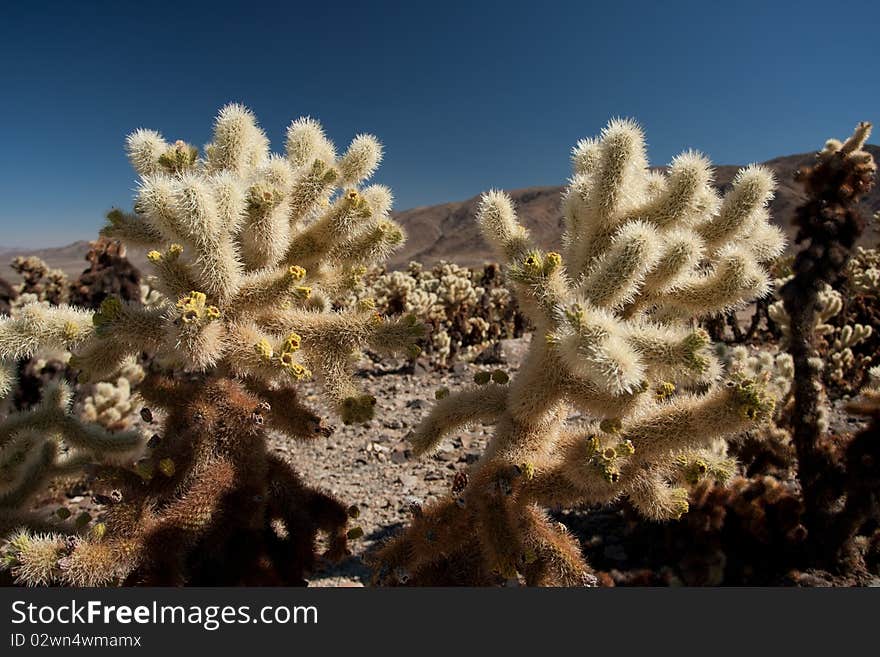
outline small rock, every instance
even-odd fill
[[[418,478],[412,475],[403,474],[397,477],[396,481],[401,484],[406,488],[413,488],[417,486],[419,482]]]

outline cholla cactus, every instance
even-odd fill
[[[46,387],[42,404],[31,410],[12,413],[0,423],[0,535],[5,535],[21,524],[40,531],[54,526],[44,517],[28,510],[26,503],[52,479],[81,473],[87,465],[124,463],[140,452],[143,446],[142,434],[135,431],[111,433],[99,425],[83,422],[71,413],[72,393],[68,386],[52,384]],[[73,532],[73,524],[60,527]]]
[[[11,545],[10,561],[23,580],[28,582],[27,554],[56,554],[58,567],[35,570],[56,573],[59,581],[81,585],[123,581],[139,583],[236,583],[268,580],[298,584],[314,560],[314,539],[318,529],[330,533],[332,556],[345,554],[345,506],[304,486],[290,467],[271,456],[266,449],[266,429],[273,428],[295,438],[312,438],[329,432],[317,417],[296,400],[296,382],[315,376],[345,423],[369,421],[377,400],[359,390],[352,375],[356,350],[367,345],[379,354],[411,350],[423,327],[411,316],[389,320],[367,307],[333,313],[327,300],[359,267],[382,260],[404,240],[403,230],[389,218],[391,191],[380,185],[361,187],[377,168],[383,152],[375,137],[360,134],[340,157],[315,120],[299,119],[288,127],[285,156],[270,154],[268,141],[249,110],[237,104],[222,108],[204,154],[182,141],[168,143],[156,132],[138,129],[126,140],[129,157],[140,178],[134,214],[112,211],[104,236],[148,248],[153,270],[150,283],[165,299],[146,306],[108,296],[96,312],[31,304],[0,324],[0,357],[10,360],[30,356],[40,347],[57,346],[72,350],[71,365],[85,382],[113,376],[130,357],[146,352],[177,371],[175,383],[153,373],[138,392],[168,414],[163,430],[158,427],[141,460],[97,471],[109,488],[107,522],[53,553],[57,538],[20,535]],[[107,413],[94,398],[92,416]],[[15,546],[39,544],[50,547],[21,551]],[[156,422],[147,408],[145,421]]]
[[[728,372],[756,380],[764,380],[767,392],[777,401],[777,407],[784,405],[789,397],[794,374],[793,362],[790,355],[785,352],[774,353],[770,351],[762,350],[753,353],[743,345],[730,347],[723,343],[718,343],[716,350],[718,355]]]
[[[381,312],[405,312],[413,314],[430,327],[430,338],[424,345],[425,354],[437,365],[446,366],[454,359],[471,360],[492,344],[501,339],[521,336],[524,329],[524,322],[509,291],[503,287],[497,266],[490,264],[478,269],[468,269],[442,260],[430,270],[424,270],[419,262],[410,262],[407,271],[381,272],[368,272],[362,281],[336,302],[343,307],[354,307],[365,302],[374,303]]]
[[[835,563],[848,550],[870,511],[871,488],[876,486],[876,459],[871,455],[871,463],[847,456],[846,475],[841,474],[840,462],[822,442],[821,419],[824,391],[819,379],[821,364],[814,332],[820,307],[820,290],[827,284],[835,284],[843,277],[849,256],[865,225],[858,202],[875,184],[876,165],[870,153],[863,148],[871,132],[871,123],[860,123],[847,141],[829,140],[817,155],[815,164],[797,173],[798,180],[803,183],[807,199],[796,211],[794,221],[798,229],[797,242],[804,244],[793,262],[794,276],[780,291],[790,322],[789,352],[792,356],[795,370],[792,438],[797,452],[798,474],[804,501],[804,524],[813,538],[814,560],[822,564]],[[855,441],[846,450],[854,454],[854,445],[867,451],[877,448]],[[844,487],[860,488],[861,499],[853,499]],[[841,512],[841,498],[846,495],[846,508]]]
[[[35,296],[37,301],[45,301],[55,305],[67,302],[69,296],[70,286],[66,275],[62,270],[50,268],[43,260],[35,256],[19,257],[14,259],[10,266],[24,279],[15,288],[19,295],[31,294]]]
[[[648,519],[677,518],[688,509],[686,484],[730,472],[711,449],[719,438],[735,435],[771,417],[775,405],[761,383],[741,376],[716,383],[720,369],[704,331],[692,328],[692,320],[728,309],[767,293],[770,284],[765,265],[783,249],[782,233],[768,222],[767,203],[775,186],[769,171],[753,165],[741,171],[723,200],[713,191],[708,161],[692,151],[675,158],[668,174],[653,173],[647,166],[641,129],[630,121],[612,121],[598,139],[581,141],[574,149],[574,173],[563,204],[567,229],[564,255],[534,249],[506,194],[492,191],[484,196],[478,218],[484,234],[507,264],[506,274],[535,331],[524,365],[507,385],[502,378],[443,397],[411,437],[415,453],[426,454],[459,427],[478,422],[495,424],[495,432],[460,499],[448,499],[427,510],[378,554],[380,578],[423,583],[490,583],[521,576],[531,585],[583,584],[588,569],[572,536],[549,519],[543,508],[606,503],[625,498]],[[572,406],[592,419],[586,428],[566,426],[565,419]]]
[[[142,366],[134,361],[123,367],[115,381],[106,381],[91,385],[87,395],[75,407],[76,413],[83,421],[97,423],[111,431],[129,430],[135,418],[140,405],[132,389],[144,380],[145,372]]]
[[[880,296],[880,251],[875,248],[866,248],[858,246],[856,250],[848,264],[848,286],[857,294],[875,297]]]
[[[843,310],[843,296],[829,285],[825,284],[817,295],[817,308],[813,331],[815,336],[828,336],[835,332],[836,327],[828,322]],[[781,345],[785,347],[790,336],[790,318],[785,309],[783,300],[779,300],[768,306],[768,315],[775,323],[782,335]],[[786,283],[793,279],[793,275],[775,281],[775,288],[780,288]]]

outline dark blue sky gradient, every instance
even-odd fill
[[[611,116],[635,116],[646,129],[652,161],[663,164],[684,148],[698,148],[718,163],[745,163],[817,148],[827,136],[845,136],[858,120],[880,120],[879,49],[880,2],[859,2],[581,2],[258,2],[3,2],[0,29],[0,246],[48,246],[94,237],[111,205],[129,208],[135,180],[121,148],[126,134],[142,125],[202,146],[217,108],[234,100],[251,106],[279,152],[288,121],[306,113],[318,118],[340,147],[361,130],[381,137],[387,154],[376,180],[394,188],[398,209],[466,198],[492,187],[513,188],[562,182],[569,174],[568,151],[578,138],[597,133]]]

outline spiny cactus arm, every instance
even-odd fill
[[[611,238],[630,211],[642,201],[639,179],[647,168],[643,134],[635,121],[618,119],[610,122],[597,141],[585,142],[584,158],[576,159],[575,165],[583,167],[576,175],[577,192],[570,195],[566,215],[567,223],[567,265],[571,276],[577,278],[584,274],[594,258],[599,256],[608,248]]]
[[[523,574],[528,586],[582,586],[590,570],[583,558],[578,540],[558,523],[553,522],[546,512],[536,505],[530,505],[525,507],[519,517],[517,529],[522,539],[524,549],[517,570]]]
[[[51,385],[45,391],[41,404],[32,410],[16,412],[9,415],[0,426],[0,447],[4,447],[22,431],[38,433],[43,436],[59,435],[68,445],[88,452],[98,459],[111,458],[123,458],[138,452],[142,445],[142,438],[137,431],[110,433],[99,425],[80,421],[69,413],[72,397],[71,390],[65,385]]]
[[[612,238],[609,247],[592,265],[579,286],[579,293],[593,305],[600,308],[615,308],[633,300],[644,277],[654,266],[660,254],[661,237],[649,224],[639,221],[632,221],[623,225]]]
[[[712,187],[713,176],[710,162],[703,154],[693,151],[687,151],[673,158],[668,174],[659,178],[662,185],[656,194],[649,194],[651,197],[644,205],[629,213],[629,218],[633,219],[637,218],[660,229],[693,226],[706,214],[712,214],[717,208],[720,201]],[[652,179],[648,179],[649,186]]]
[[[754,256],[744,248],[730,247],[717,255],[717,260],[712,270],[704,274],[698,274],[678,286],[666,295],[660,306],[659,317],[668,312],[698,318],[720,313],[757,298],[761,298],[769,292],[770,284],[769,275],[755,260]]]
[[[153,286],[169,299],[174,301],[198,288],[198,282],[193,274],[189,265],[180,257],[183,251],[183,247],[177,244],[173,244],[163,253],[151,249],[147,254],[147,258],[154,268],[155,275],[152,282]]]
[[[371,395],[362,393],[353,376],[353,354],[345,352],[325,343],[322,347],[307,354],[307,362],[315,373],[322,387],[324,393],[332,403],[345,424],[364,423],[373,418],[377,399]]]
[[[416,345],[417,340],[424,336],[426,332],[426,327],[415,314],[410,313],[400,317],[386,319],[377,324],[367,343],[376,353],[391,355],[403,352],[413,355],[420,353],[420,348]]]
[[[578,263],[578,259],[583,257],[582,248],[580,242],[584,233],[589,230],[590,210],[589,203],[594,182],[592,173],[595,166],[595,161],[587,168],[581,171],[575,159],[575,174],[565,189],[562,204],[562,210],[566,228],[563,238],[564,249],[563,254],[566,262],[574,271],[582,267],[582,263]],[[577,150],[585,141],[590,143],[595,156],[586,156],[590,159],[598,159],[599,144],[593,140],[581,140],[575,150],[577,159]]]
[[[376,555],[375,562],[381,565],[375,570],[377,579],[381,580],[389,576],[399,579],[406,578],[446,555],[455,554],[474,539],[471,516],[465,512],[452,500],[446,499],[431,504],[413,516],[411,530],[396,536],[380,547]]]
[[[236,293],[227,304],[227,315],[233,317],[247,315],[264,308],[282,306],[301,302],[311,295],[311,287],[305,284],[306,270],[298,265],[284,267],[258,270],[244,275]]]
[[[17,369],[15,361],[0,359],[0,400],[6,397],[16,385],[17,377]]]
[[[69,586],[82,587],[97,587],[120,583],[136,565],[142,553],[142,548],[137,538],[116,538],[110,539],[95,537],[77,537],[72,542],[72,549],[64,550],[57,561],[59,569],[57,580]]]
[[[40,460],[44,444],[50,439],[36,428],[18,425],[13,421],[12,426],[8,428],[4,425],[0,434],[0,496],[10,495],[26,482],[34,473],[30,470],[35,461]]]
[[[265,402],[268,406],[263,415],[267,429],[278,431],[294,439],[313,439],[321,436],[327,437],[332,434],[334,427],[325,424],[321,417],[302,403],[295,388],[291,387],[270,387],[261,380],[249,378],[245,383],[247,389]]]
[[[160,161],[161,156],[168,150],[169,145],[159,132],[146,129],[138,129],[126,137],[126,150],[132,166],[139,175],[145,176],[160,172],[162,168]]]
[[[251,169],[262,163],[268,157],[269,145],[266,135],[258,125],[255,117],[249,109],[239,104],[232,103],[222,107],[215,120],[212,142],[205,146],[206,166],[209,172],[229,171],[242,177]]]
[[[382,145],[375,136],[368,134],[360,134],[355,137],[344,155],[339,159],[337,166],[340,172],[340,187],[351,187],[359,184],[373,175],[381,162],[383,155]]]
[[[377,334],[384,335],[381,331],[394,331],[405,328],[411,324],[411,320],[404,318],[392,321],[392,327],[388,329],[382,327],[387,321],[374,311],[369,309],[329,313],[297,308],[273,310],[258,318],[259,326],[268,332],[279,335],[294,333],[301,336],[303,349],[307,351],[313,349],[320,351],[339,350],[349,353],[357,347],[369,344],[374,341]],[[418,327],[412,324],[414,330]]]
[[[153,372],[149,372],[139,385],[137,391],[139,396],[143,398],[147,404],[170,410],[178,407],[195,397],[199,388],[197,381],[184,378],[178,378]]]
[[[62,534],[52,532],[43,534],[20,528],[13,535],[9,537],[3,551],[2,566],[9,570],[17,583],[29,586],[48,586],[58,581],[61,573],[58,563],[66,548],[67,542]],[[0,533],[3,524],[0,519]]]
[[[376,221],[361,233],[350,239],[344,240],[328,252],[329,257],[340,266],[351,266],[383,261],[402,245],[406,239],[406,233],[402,226],[393,220],[384,218]]]
[[[527,229],[519,223],[510,197],[504,192],[493,190],[482,196],[477,216],[477,221],[484,237],[494,248],[502,261],[506,262],[518,260],[524,258],[533,248]]]
[[[143,351],[159,348],[165,338],[166,322],[163,308],[147,308],[129,303],[124,303],[113,297],[108,297],[102,304],[99,310],[92,316],[93,332],[89,340],[73,349],[74,353],[69,362],[70,366],[81,371],[80,378],[84,381],[94,381],[114,374],[126,359]]]
[[[71,368],[78,371],[77,380],[82,383],[94,382],[106,379],[117,373],[127,360],[138,353],[140,349],[131,347],[128,343],[118,340],[116,335],[111,335],[98,339],[93,339],[76,348],[76,353],[69,359],[68,364]]]
[[[339,171],[329,164],[317,158],[308,169],[297,178],[292,187],[289,200],[289,220],[291,227],[296,228],[325,204],[329,205],[329,198],[332,193],[339,175]],[[285,259],[290,265],[290,256]]]
[[[778,227],[769,223],[765,219],[754,222],[743,235],[737,236],[737,242],[751,253],[757,262],[763,265],[767,265],[775,260],[785,251],[787,240],[783,231]]]
[[[153,226],[164,235],[167,241],[183,244],[193,267],[193,274],[199,284],[198,289],[203,290],[213,299],[223,302],[234,293],[243,269],[239,253],[224,217],[236,214],[235,207],[244,203],[243,198],[231,198],[229,194],[235,186],[222,186],[223,196],[217,193],[220,187],[212,186],[211,182],[198,173],[188,172],[173,178],[162,174],[142,179],[135,206]]]
[[[300,264],[308,268],[328,254],[339,241],[351,238],[359,232],[372,215],[373,210],[362,195],[357,190],[351,189],[342,195],[313,223],[293,237],[284,259],[285,264]]]
[[[563,311],[565,323],[558,332],[549,337],[550,341],[557,346],[568,368],[575,376],[592,382],[601,390],[614,395],[629,393],[640,388],[645,376],[645,367],[634,348],[629,344],[618,320],[608,312],[581,304],[572,304]]]
[[[301,351],[301,338],[298,334],[290,333],[283,337],[265,332],[252,322],[240,322],[227,325],[226,346],[224,361],[237,376],[249,376],[266,381],[287,382],[308,378],[312,373],[304,364]]]
[[[540,251],[530,251],[522,259],[511,262],[506,273],[512,284],[512,290],[518,301],[522,311],[528,318],[538,333],[553,329],[557,324],[558,308],[569,303],[572,297],[571,284],[561,263],[561,256],[554,252],[544,253]]]
[[[0,358],[10,361],[31,357],[40,349],[67,349],[81,343],[93,334],[92,313],[67,306],[50,307],[37,303],[26,305],[20,309],[15,317],[0,317]]]
[[[652,410],[648,411],[625,424],[620,435],[622,440],[631,440],[635,453],[621,470],[622,478],[626,478],[646,464],[655,461],[661,461],[674,452],[705,447],[718,438],[734,435],[750,429],[772,417],[775,402],[766,392],[762,384],[749,379],[727,380],[704,395],[680,395]]]
[[[623,313],[624,318],[632,317],[639,310],[662,299],[663,294],[673,289],[688,278],[704,256],[703,242],[692,230],[669,230],[663,237],[655,263],[648,270],[632,303],[626,306]]]
[[[413,447],[413,453],[418,456],[430,453],[436,449],[445,436],[464,427],[480,422],[485,423],[494,423],[505,410],[507,403],[507,387],[490,384],[489,385],[467,388],[439,399],[428,414],[408,437]]]
[[[113,209],[107,215],[108,224],[100,230],[100,235],[112,239],[118,239],[131,246],[148,247],[153,247],[160,244],[164,241],[163,235],[141,217],[137,215],[124,212],[118,209]]]
[[[640,514],[651,521],[662,521],[679,518],[689,510],[687,488],[670,485],[661,472],[648,468],[643,468],[632,476],[626,483],[626,496]]]
[[[145,307],[131,302],[123,302],[115,297],[108,297],[101,304],[100,308],[92,316],[92,322],[95,328],[93,337],[98,340],[109,337],[131,348],[134,352],[160,347],[166,326],[165,309]]]
[[[614,418],[624,416],[641,403],[644,390],[642,386],[628,393],[612,394],[592,381],[567,372],[561,382],[561,390],[563,399],[580,411],[598,418]]]
[[[239,236],[243,261],[249,269],[277,266],[289,246],[291,226],[289,219],[289,195],[293,174],[286,159],[273,155],[255,174],[256,179],[247,190],[247,207],[244,227]]]
[[[681,328],[645,322],[630,323],[625,326],[626,341],[634,349],[645,366],[648,378],[676,381],[682,376],[701,376],[708,372],[712,363],[709,351],[710,341],[708,333],[702,329]]]
[[[296,170],[312,165],[316,160],[324,164],[332,164],[336,159],[335,146],[326,136],[320,123],[310,117],[301,117],[291,122],[287,129],[285,147],[287,159]]]
[[[0,510],[5,511],[9,509],[16,510],[24,506],[27,501],[42,488],[49,478],[51,468],[58,454],[57,446],[52,440],[35,441],[24,458],[17,459],[10,463],[4,464],[3,468],[8,484],[0,495]]]
[[[725,195],[718,213],[705,222],[695,227],[710,250],[718,249],[736,238],[758,218],[766,222],[766,206],[772,198],[776,185],[773,174],[770,170],[758,165],[752,165],[739,171],[734,179],[731,191]]]

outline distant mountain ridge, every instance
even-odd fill
[[[467,200],[411,209],[395,213],[394,217],[406,228],[409,238],[401,250],[393,255],[389,262],[390,268],[402,268],[413,259],[429,265],[445,259],[469,266],[479,265],[494,258],[476,225],[475,216],[480,197],[476,196]],[[563,223],[560,207],[563,186],[543,186],[508,191],[515,203],[520,220],[529,228],[536,243],[544,249],[559,249]],[[800,187],[793,179],[795,171],[814,162],[815,153],[811,152],[775,158],[762,163],[776,173],[778,187],[770,208],[772,217],[791,239],[794,234],[791,222],[794,209],[805,199]],[[18,255],[37,255],[53,267],[62,269],[70,276],[76,276],[86,268],[85,256],[89,248],[88,241],[79,241],[63,247],[39,249],[0,248],[0,277],[15,279],[15,274],[2,263]],[[722,165],[715,167],[716,186],[724,192],[741,166]],[[880,181],[863,202],[867,213],[880,211]],[[860,242],[865,245],[876,246],[880,241],[880,232],[869,226]],[[147,261],[144,251],[131,249],[128,256],[137,267],[143,268]],[[869,145],[865,147],[880,163],[880,146]]]
[[[476,196],[468,200],[408,210],[396,214],[395,218],[407,229],[408,238],[401,251],[394,254],[390,262],[391,267],[400,268],[411,260],[417,260],[425,264],[432,264],[440,260],[451,260],[464,265],[478,265],[494,257],[483,239],[475,220],[480,197]],[[563,186],[550,186],[512,190],[508,192],[514,201],[520,219],[530,231],[536,243],[544,249],[559,249],[563,226],[560,204]],[[804,153],[776,158],[761,163],[775,172],[778,185],[776,194],[771,204],[771,216],[791,239],[795,232],[791,224],[794,210],[805,198],[799,184],[794,181],[794,172],[813,163],[816,153]],[[741,166],[721,165],[714,168],[716,185],[722,192],[727,189]],[[866,212],[873,213],[880,209],[880,180],[864,201]],[[880,242],[880,234],[869,226],[860,243],[875,246]],[[880,163],[880,146],[869,145],[865,147]]]

